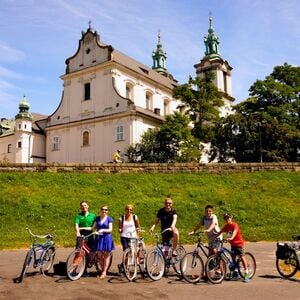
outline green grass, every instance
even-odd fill
[[[63,247],[74,246],[74,217],[79,208],[79,201],[87,199],[90,203],[90,210],[98,214],[100,205],[107,204],[110,208],[109,213],[116,221],[123,212],[125,204],[132,203],[135,207],[135,212],[139,217],[143,226],[148,230],[154,219],[157,211],[163,204],[164,196],[169,195],[174,199],[174,205],[178,213],[178,225],[181,235],[181,241],[185,243],[192,241],[187,239],[186,233],[192,229],[203,213],[205,204],[213,204],[222,226],[222,213],[229,210],[241,227],[245,239],[249,241],[271,240],[289,240],[291,235],[300,234],[300,173],[278,172],[237,173],[217,175],[204,173],[194,174],[91,174],[69,173],[0,173],[0,204],[1,230],[0,249],[28,247],[30,238],[25,230],[26,225],[30,226],[33,232],[40,234],[50,231],[55,231],[57,245]],[[118,245],[119,241],[116,223],[114,227],[114,239]],[[147,232],[145,236],[147,243],[153,242],[151,238]]]

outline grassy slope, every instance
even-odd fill
[[[90,203],[90,210],[97,213],[101,204],[108,204],[110,209],[109,214],[116,219],[123,213],[124,205],[130,203],[135,204],[135,212],[140,218],[142,224],[147,230],[153,221],[157,210],[162,207],[165,195],[171,195],[174,201],[174,206],[178,212],[178,224],[183,242],[191,242],[186,239],[186,233],[193,228],[203,213],[203,209],[206,204],[214,205],[221,224],[224,224],[221,217],[223,212],[228,211],[232,212],[240,226],[246,239],[250,241],[267,240],[288,240],[292,234],[300,234],[300,174],[285,172],[258,172],[254,173],[227,174],[219,175],[201,173],[197,174],[109,174],[51,173],[0,173],[0,200],[1,230],[0,249],[9,248],[17,248],[28,246],[29,241],[28,236],[24,229],[26,225],[30,226],[35,233],[43,234],[53,228],[56,235],[56,241],[59,246],[70,246],[74,244],[73,220],[78,210],[80,200],[87,199]],[[114,236],[117,244],[120,240],[114,225]],[[145,233],[146,242],[152,242],[151,237]]]

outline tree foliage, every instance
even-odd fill
[[[162,125],[158,128],[151,129],[144,133],[141,138],[141,142],[128,148],[127,153],[129,161],[134,162],[138,161],[147,162],[177,162],[198,161],[200,156],[199,145],[199,141],[192,136],[189,126],[190,119],[186,116],[176,112],[171,115],[167,115]]]
[[[261,161],[269,162],[278,161],[295,161],[299,159],[300,141],[300,67],[294,67],[285,63],[283,66],[276,66],[271,74],[263,80],[258,80],[250,87],[249,91],[251,97],[235,106],[235,114],[229,116],[223,119],[216,129],[216,137],[214,141],[214,147],[211,154],[212,159],[219,155],[220,161],[227,161],[232,157],[238,162],[250,162]]]
[[[214,79],[214,73],[208,71],[202,78],[198,77],[194,79],[190,76],[188,83],[179,86],[174,89],[173,95],[176,99],[180,99],[182,103],[186,105],[187,109],[186,113],[188,114],[193,124],[192,134],[202,142],[210,142],[214,135],[214,126],[219,120],[219,114],[220,116],[219,108],[223,105],[222,94],[218,90],[213,81]]]

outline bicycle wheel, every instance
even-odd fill
[[[43,275],[46,275],[51,268],[53,264],[55,255],[55,248],[53,247],[49,248],[42,254],[41,261],[40,270]]]
[[[276,266],[277,270],[282,277],[288,278],[294,276],[300,268],[298,259],[296,254],[295,251],[290,251],[289,253],[289,257],[285,259],[276,258]]]
[[[246,252],[244,256],[247,262],[248,276],[249,279],[253,278],[254,274],[255,276],[256,268],[256,262],[254,257],[251,253],[247,252]],[[238,271],[241,278],[245,279],[245,270],[241,260],[241,258],[239,258],[237,262]]]
[[[194,283],[199,282],[203,274],[204,270],[204,264],[202,259],[199,255],[199,254],[194,252],[190,252],[185,254],[185,255],[180,262],[180,268],[181,274],[186,281],[190,283]]]
[[[147,274],[152,280],[156,281],[160,279],[161,279],[164,274],[165,268],[165,261],[162,255],[157,249],[154,249],[147,253],[146,260],[146,268]]]
[[[80,278],[83,274],[86,266],[86,259],[84,251],[78,250],[74,250],[68,257],[66,263],[67,272],[67,276],[70,280],[74,281],[80,279]]]
[[[137,261],[141,275],[145,277],[146,275],[146,250],[144,249],[138,249],[137,256]]]
[[[205,266],[205,270],[207,278],[211,283],[216,284],[217,284],[221,283],[224,279],[226,275],[226,263],[222,257],[218,254],[217,254],[210,256],[207,260]]]
[[[130,248],[128,248],[124,251],[122,261],[124,269],[124,274],[128,281],[133,281],[135,278],[137,274],[137,264],[136,253]]]
[[[180,267],[180,263],[184,256],[185,256],[186,252],[186,251],[183,246],[178,246],[176,250],[177,254],[177,256],[176,257],[172,257],[172,266],[177,275],[181,275]]]
[[[33,253],[32,250],[29,250],[26,255],[22,268],[21,273],[17,281],[20,283],[21,283],[24,277],[33,257]]]

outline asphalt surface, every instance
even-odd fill
[[[115,251],[112,266],[108,275],[105,279],[99,279],[92,268],[90,277],[82,278],[77,281],[70,281],[66,277],[55,275],[51,269],[49,276],[42,276],[37,270],[29,269],[29,273],[24,279],[22,283],[14,283],[14,279],[19,276],[25,255],[27,250],[0,251],[0,299],[70,299],[127,299],[170,299],[174,300],[193,299],[238,299],[245,300],[249,299],[278,300],[285,299],[300,300],[300,271],[292,279],[283,279],[277,272],[275,265],[275,255],[276,243],[264,242],[246,244],[246,250],[254,254],[257,262],[257,269],[255,277],[247,284],[240,281],[224,281],[220,284],[215,285],[204,282],[195,285],[187,283],[173,274],[154,282],[147,278],[138,277],[135,282],[128,282],[125,277],[116,275],[117,265],[121,259],[121,249],[119,248]],[[72,249],[58,249],[54,262],[65,261]],[[193,249],[189,245],[188,250]]]

